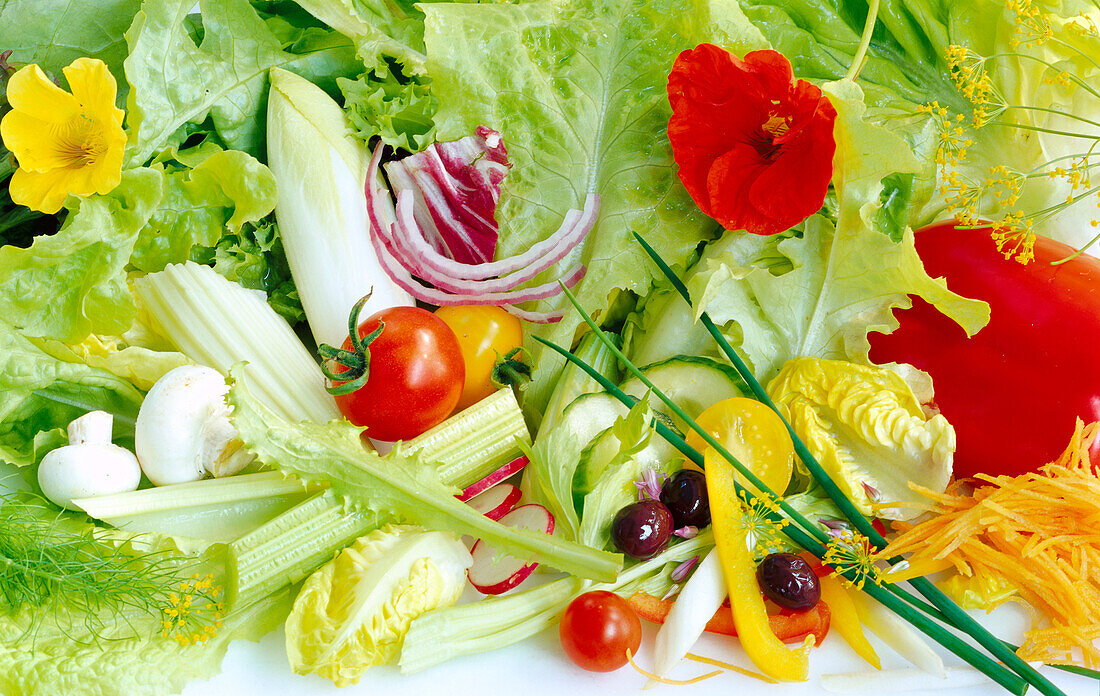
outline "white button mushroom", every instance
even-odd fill
[[[222,374],[209,367],[190,365],[175,368],[161,377],[147,394],[140,409],[135,428],[135,448],[141,468],[156,486],[200,480],[207,472],[218,477],[234,475],[255,458],[243,449],[229,418],[230,413],[224,397],[229,388]]]
[[[120,493],[136,490],[140,482],[141,471],[134,453],[111,443],[113,415],[102,411],[92,411],[71,422],[68,427],[69,444],[46,454],[38,467],[38,482],[45,496],[60,507],[74,510],[78,509],[72,503],[73,499]]]

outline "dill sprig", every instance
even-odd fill
[[[12,617],[19,615],[29,617],[28,633],[35,634],[45,623],[77,642],[87,643],[158,634],[168,626],[168,620],[178,616],[184,601],[187,621],[173,623],[173,630],[163,632],[184,645],[209,639],[225,611],[212,576],[204,577],[194,573],[201,560],[169,548],[142,550],[151,543],[139,536],[111,538],[95,526],[54,510],[40,500],[26,494],[0,494],[0,614]]]

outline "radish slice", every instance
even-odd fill
[[[456,497],[460,500],[465,502],[498,484],[521,470],[527,465],[529,460],[525,455],[521,455],[487,476],[471,485]]]
[[[468,577],[472,585],[481,593],[491,595],[501,594],[517,586],[530,575],[537,566],[537,562],[528,563],[523,560],[499,552],[483,540],[477,540],[471,552],[473,561],[468,571]],[[554,529],[554,518],[546,508],[537,504],[528,504],[516,508],[499,519],[499,523],[510,526],[551,534]]]
[[[521,490],[511,483],[500,483],[466,501],[472,507],[480,513],[492,520],[498,520],[513,509],[521,496]]]

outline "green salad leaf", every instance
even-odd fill
[[[121,442],[132,441],[133,427],[143,396],[128,380],[119,377],[106,370],[75,361],[70,362],[51,355],[22,335],[7,323],[0,321],[0,461],[19,466],[34,464],[44,452],[43,446],[65,444],[63,430],[70,421],[90,410],[102,410],[115,414],[115,437]]]
[[[163,194],[164,186],[163,175],[149,168],[124,171],[120,185],[109,194],[87,198],[69,197],[67,218],[60,231],[51,236],[37,237],[28,249],[7,246],[0,248],[0,316],[29,336],[79,342],[92,332],[111,335],[124,333],[133,322],[135,306],[127,284],[125,269],[132,254],[138,233],[148,222]]]
[[[235,374],[228,400],[233,411],[232,420],[244,445],[255,452],[260,461],[301,479],[305,482],[326,482],[334,493],[352,508],[372,510],[388,520],[417,524],[427,529],[473,535],[519,558],[536,558],[553,567],[585,578],[613,580],[622,564],[622,556],[599,551],[532,530],[509,527],[488,519],[455,497],[457,491],[443,485],[433,464],[406,453],[399,443],[385,458],[364,448],[361,442],[362,430],[345,421],[320,424],[307,422],[289,423],[257,400],[240,374]]]
[[[314,35],[303,54],[290,53],[246,0],[200,0],[202,37],[197,45],[189,30],[188,19],[193,0],[145,0],[126,36],[130,53],[125,62],[126,75],[132,87],[127,104],[128,124],[131,134],[127,157],[130,164],[142,164],[188,123],[200,124],[210,115],[220,137],[228,146],[258,156],[263,153],[264,113],[270,68],[280,67],[299,73],[308,78],[323,75],[330,79],[334,64],[345,74],[357,74],[361,69],[350,40],[338,37],[321,41]]]
[[[716,234],[718,225],[700,213],[678,180],[666,134],[670,110],[666,94],[667,74],[678,53],[701,42],[714,41],[741,52],[766,45],[759,33],[745,21],[735,2],[697,0],[693,2],[581,0],[515,4],[423,4],[428,70],[440,108],[436,121],[440,140],[457,140],[484,124],[501,132],[514,165],[504,183],[497,215],[502,231],[498,255],[514,254],[555,231],[568,209],[581,207],[587,192],[602,196],[599,221],[585,243],[552,271],[559,274],[572,263],[584,262],[589,274],[574,290],[585,310],[603,316],[617,288],[644,295],[654,277],[654,268],[629,234],[640,231],[669,262],[680,263],[700,241]],[[528,346],[537,371],[525,394],[525,408],[533,415],[540,411],[563,362],[541,345]],[[562,321],[534,332],[559,344],[572,344],[579,317],[572,312]],[[563,297],[539,306],[542,310],[568,307]]]
[[[453,536],[440,532],[425,532],[414,527],[391,525],[362,537],[305,581],[286,625],[288,659],[295,671],[301,674],[315,673],[330,679],[339,687],[357,683],[370,666],[396,662],[405,635],[412,621],[425,612],[454,604],[461,595],[466,583],[466,570],[472,562],[469,551]]]
[[[164,194],[156,210],[138,236],[130,261],[132,266],[143,272],[161,271],[167,264],[189,259],[195,246],[214,247],[225,234],[240,234],[243,224],[256,222],[273,211],[276,199],[276,188],[273,174],[252,156],[237,150],[225,150],[211,153],[191,169],[166,172]]]
[[[61,70],[74,60],[85,56],[102,60],[115,76],[119,89],[119,97],[124,98],[127,88],[122,66],[127,50],[124,34],[141,4],[141,0],[9,0],[0,5],[0,51],[12,49],[11,61],[15,63],[36,63],[48,73],[60,76]]]

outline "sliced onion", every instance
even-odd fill
[[[424,258],[410,249],[401,249],[401,240],[418,237],[418,232],[411,227],[415,225],[413,217],[413,197],[411,192],[403,190],[398,194],[397,213],[397,222],[391,229],[390,239],[397,248],[391,250],[399,261],[405,261],[404,265],[417,276],[441,290],[453,293],[503,293],[512,291],[521,283],[533,278],[537,273],[521,278],[519,273],[493,279],[479,280],[468,280],[458,279],[436,272],[424,263]],[[560,290],[556,281],[515,292],[524,292],[532,295],[523,299],[542,299],[556,295]],[[576,264],[565,273],[563,282],[569,287],[583,276],[583,266]],[[535,293],[541,295],[545,292],[549,292],[545,296],[535,297]]]

